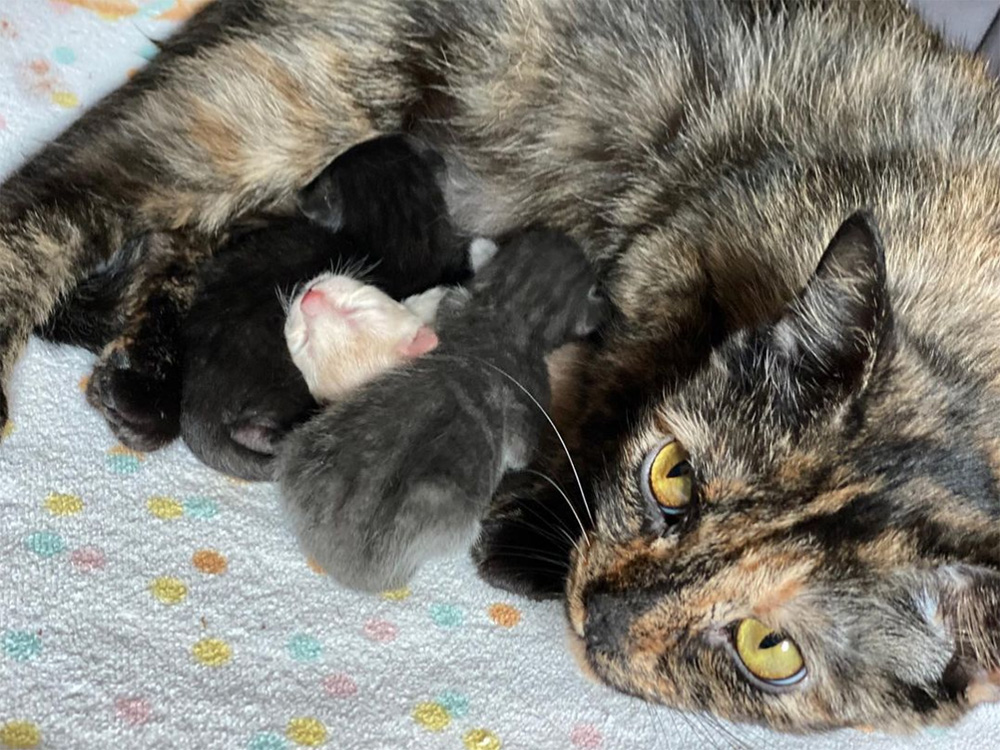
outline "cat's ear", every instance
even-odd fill
[[[311,183],[300,191],[297,197],[297,204],[301,213],[313,222],[334,232],[341,231],[345,220],[343,194],[332,168],[327,168]]]
[[[421,325],[411,340],[401,345],[400,350],[401,355],[407,358],[414,358],[430,352],[438,346],[439,340],[435,332],[429,326]]]
[[[871,216],[863,211],[853,215],[844,222],[827,247],[811,279],[772,329],[772,347],[791,368],[801,383],[818,387],[832,397],[842,397],[863,387],[873,367],[881,344],[890,325],[890,308],[887,289],[884,251],[880,235]]]
[[[914,597],[919,613],[931,628],[942,630],[955,648],[942,676],[943,686],[949,694],[963,698],[972,705],[985,702],[1000,702],[1000,573],[979,566],[945,565],[923,575]]]

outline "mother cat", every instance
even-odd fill
[[[174,376],[173,321],[187,303],[185,275],[236,218],[278,209],[341,150],[374,132],[422,130],[469,171],[451,198],[468,232],[490,234],[539,219],[587,240],[621,316],[576,366],[583,396],[564,405],[587,504],[571,509],[553,486],[532,474],[510,483],[485,527],[476,556],[489,580],[537,594],[566,592],[570,621],[593,671],[615,687],[648,699],[797,730],[867,724],[893,729],[953,721],[976,703],[1000,697],[1000,188],[1000,100],[981,63],[949,50],[902,5],[888,0],[859,3],[687,0],[220,0],[197,16],[132,83],[103,102],[8,181],[0,193],[0,370],[7,377],[25,338],[81,275],[128,240],[142,235],[149,261],[133,286],[125,329],[102,358],[95,399],[123,439],[141,444],[144,427],[163,414],[155,394]],[[554,450],[542,465],[567,491],[577,486]],[[122,408],[122,391],[149,395]]]

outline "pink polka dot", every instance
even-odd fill
[[[350,676],[343,674],[332,674],[323,679],[323,685],[324,689],[329,696],[338,697],[349,697],[356,694],[358,689],[356,683]]]
[[[71,561],[75,568],[82,572],[90,572],[104,568],[106,564],[106,558],[104,552],[96,547],[90,546],[86,546],[74,550],[71,554]]]
[[[115,709],[118,716],[127,723],[134,726],[138,726],[144,724],[149,720],[151,712],[151,707],[149,701],[143,698],[133,697],[122,697],[115,700]]]
[[[603,738],[599,730],[591,724],[579,724],[574,727],[570,734],[570,739],[573,746],[585,750],[594,750],[601,746]]]
[[[6,118],[2,115],[0,115],[0,130],[2,130],[6,129],[7,125]]]
[[[369,620],[364,625],[363,630],[364,636],[371,640],[382,643],[394,641],[398,634],[398,629],[393,623],[380,619],[374,618]]]

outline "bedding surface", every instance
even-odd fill
[[[303,558],[279,515],[273,486],[241,484],[204,468],[179,444],[147,456],[121,448],[82,397],[82,383],[93,361],[89,354],[33,341],[15,376],[12,397],[13,426],[0,444],[0,748],[123,749],[164,748],[290,750],[296,748],[490,750],[632,750],[638,748],[994,748],[1000,731],[1000,707],[982,708],[958,727],[901,738],[847,731],[804,740],[647,705],[585,680],[565,647],[565,621],[559,603],[531,603],[484,585],[466,558],[431,565],[405,590],[364,597],[340,590]],[[164,36],[198,6],[196,0],[1,0],[0,5],[0,178],[156,53],[152,39]]]

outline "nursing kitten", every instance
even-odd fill
[[[605,304],[595,293],[596,278],[580,247],[566,236],[546,231],[532,231],[510,238],[467,290],[452,291],[442,302],[436,323],[440,344],[435,351],[372,382],[326,409],[289,435],[282,450],[280,479],[283,503],[305,551],[340,584],[370,592],[404,585],[425,560],[465,551],[475,537],[479,523],[502,476],[509,470],[527,467],[546,422],[549,388],[544,356],[570,340],[592,332],[604,316]]]
[[[217,242],[217,234],[243,215],[284,203],[340,151],[373,133],[404,129],[426,134],[466,179],[446,185],[466,233],[492,235],[541,221],[582,238],[619,313],[573,367],[580,391],[563,398],[567,441],[580,473],[582,494],[556,440],[549,440],[537,465],[577,507],[547,481],[529,474],[509,477],[483,529],[480,569],[495,583],[535,594],[570,592],[572,619],[592,670],[606,683],[649,700],[795,730],[867,725],[896,730],[954,722],[979,702],[999,698],[1000,540],[1000,338],[1000,232],[1000,97],[982,62],[950,48],[896,0],[521,0],[513,3],[442,0],[217,0],[202,11],[126,86],[90,111],[0,188],[0,376],[7,377],[26,335],[89,268],[134,236],[152,236],[130,298],[128,323],[96,371],[128,372],[152,394],[171,377],[168,314],[190,303],[170,282]],[[850,316],[827,294],[799,296],[817,272],[818,290],[845,286],[890,314]],[[878,234],[884,243],[885,283],[858,287],[850,278],[876,279]],[[875,359],[825,342],[858,340],[879,343]],[[671,524],[650,496],[654,465],[660,494],[674,504]],[[102,397],[114,404],[115,378],[96,378]],[[845,219],[866,206],[872,218],[849,224],[834,244]],[[838,261],[819,265],[826,247]]]
[[[350,276],[325,273],[310,281],[290,304],[284,330],[287,346],[293,362],[301,373],[312,396],[319,401],[333,401],[381,372],[435,348],[438,342],[433,326],[438,306],[450,287],[439,286],[397,302],[376,287],[362,283]],[[496,251],[496,244],[484,238],[477,238],[469,244],[469,265],[474,274]]]

